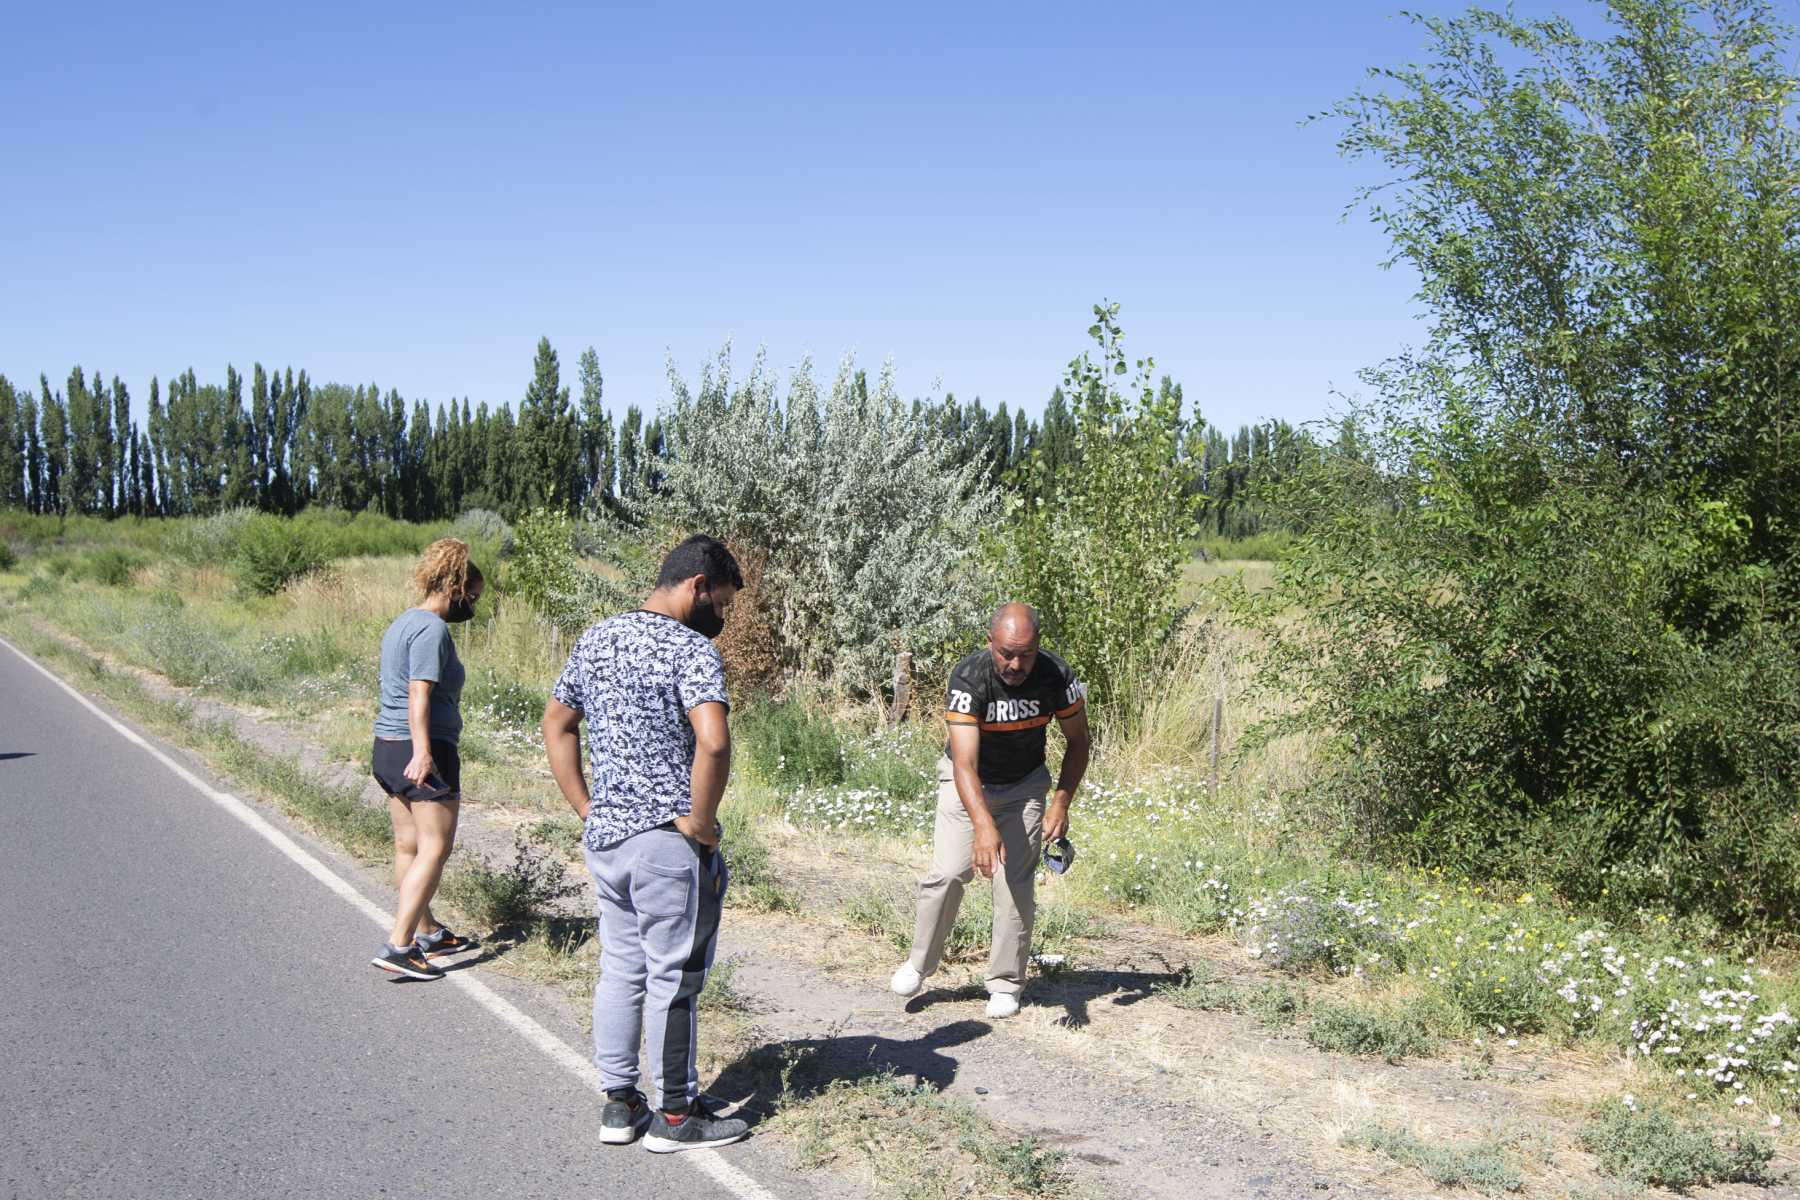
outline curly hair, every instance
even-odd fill
[[[455,600],[463,598],[483,577],[482,572],[469,558],[470,546],[460,539],[447,537],[433,542],[424,552],[413,573],[414,584],[427,596],[444,594]]]

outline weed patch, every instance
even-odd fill
[[[1436,1044],[1425,1023],[1417,1014],[1405,1009],[1392,1010],[1351,1004],[1332,1003],[1319,1006],[1313,1012],[1305,1030],[1306,1039],[1317,1048],[1329,1052],[1380,1057],[1391,1064],[1432,1053]]]
[[[1680,1120],[1660,1105],[1643,1106],[1615,1099],[1602,1104],[1579,1136],[1582,1146],[1595,1155],[1604,1174],[1639,1184],[1682,1190],[1716,1183],[1741,1182],[1766,1185],[1779,1181],[1767,1171],[1774,1152],[1768,1139],[1744,1130],[1723,1134],[1694,1122]]]
[[[478,924],[493,928],[509,927],[528,928],[540,918],[550,915],[559,902],[580,893],[580,886],[568,881],[561,861],[552,858],[522,832],[516,836],[513,862],[502,866],[483,855],[451,869],[445,876],[439,892],[447,903]]]
[[[930,1087],[885,1072],[854,1080],[836,1079],[804,1098],[785,1091],[773,1127],[793,1137],[800,1162],[808,1168],[855,1164],[868,1172],[881,1195],[912,1200],[944,1200],[971,1195],[1009,1197],[1053,1197],[1067,1195],[1071,1186],[1063,1155],[1030,1138],[1012,1138],[992,1127],[966,1103],[943,1096]]]
[[[1373,1122],[1359,1127],[1344,1136],[1344,1144],[1382,1154],[1399,1163],[1418,1169],[1439,1186],[1471,1189],[1486,1194],[1514,1193],[1523,1189],[1524,1180],[1500,1144],[1490,1141],[1467,1145],[1433,1145],[1404,1129]]]

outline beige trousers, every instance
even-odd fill
[[[997,870],[993,882],[993,928],[987,982],[989,993],[1018,993],[1024,985],[1035,914],[1035,879],[1041,852],[1044,804],[1051,782],[1046,766],[1005,787],[984,787],[984,796],[999,831],[1005,856],[1004,870]],[[972,862],[973,826],[958,794],[948,758],[939,761],[933,861],[927,874],[920,880],[915,931],[910,963],[923,977],[932,974],[940,964],[945,944],[958,913],[965,888],[975,876]]]

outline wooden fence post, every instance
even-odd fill
[[[893,698],[888,714],[888,720],[890,724],[898,723],[905,715],[910,702],[913,684],[912,677],[912,654],[907,651],[901,651],[896,655],[893,679]]]
[[[1212,802],[1216,805],[1218,794],[1219,780],[1218,771],[1222,718],[1222,697],[1215,697],[1212,714],[1211,729],[1210,774],[1210,794]]]

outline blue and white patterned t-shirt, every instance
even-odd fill
[[[704,702],[728,703],[722,659],[712,641],[671,617],[639,610],[600,621],[582,633],[552,691],[553,699],[584,714],[589,739],[591,804],[584,832],[587,847],[599,851],[690,812],[691,776],[697,743],[688,712]]]

